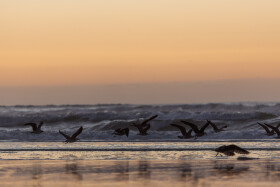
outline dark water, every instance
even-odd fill
[[[169,125],[172,123],[181,124],[180,120],[185,120],[196,124],[202,126],[207,120],[211,120],[219,127],[226,125],[229,127],[225,131],[215,134],[210,125],[206,130],[207,135],[199,138],[196,140],[241,140],[248,139],[253,140],[274,139],[275,136],[267,136],[262,128],[256,123],[258,122],[276,125],[280,122],[280,104],[276,103],[266,103],[262,104],[254,103],[241,103],[239,104],[208,104],[186,105],[90,105],[68,105],[56,106],[52,105],[42,106],[0,106],[0,140],[5,141],[18,141],[22,142],[29,141],[38,141],[43,142],[62,141],[64,138],[58,133],[59,129],[71,135],[74,131],[81,126],[85,127],[83,133],[79,136],[82,141],[183,141],[176,137],[181,134],[179,130]],[[132,123],[139,123],[155,114],[159,116],[151,122],[151,128],[147,136],[139,136],[136,128],[131,126]],[[37,135],[29,133],[31,128],[22,125],[29,122],[39,123],[41,121],[45,121],[42,129],[44,133]],[[130,130],[130,134],[128,138],[124,136],[112,136],[112,132],[118,128],[126,128],[127,126]],[[190,128],[185,126],[187,130]]]

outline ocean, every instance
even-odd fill
[[[267,140],[275,141],[275,136],[269,136],[265,135],[264,129],[257,124],[258,122],[276,125],[280,122],[280,103],[267,103],[263,104],[253,103],[238,103],[234,104],[203,104],[181,105],[124,105],[120,104],[108,105],[65,105],[57,106],[53,105],[39,106],[0,106],[0,141],[17,142],[32,142],[36,141],[43,142],[63,141],[65,138],[58,133],[59,130],[71,134],[82,125],[84,129],[83,132],[79,137],[81,142],[86,141],[129,141],[127,142],[142,141],[154,142],[163,141],[167,142],[188,141],[269,141]],[[219,127],[227,125],[226,130],[216,134],[209,125],[206,129],[207,135],[193,139],[181,140],[177,136],[181,135],[180,131],[169,124],[173,123],[181,125],[180,119],[202,126],[207,120],[211,120]],[[159,116],[150,122],[151,126],[147,136],[139,136],[137,128],[132,126],[132,123],[139,123],[154,115]],[[33,134],[30,127],[23,124],[31,122],[38,123],[41,121],[45,122],[41,129],[45,132],[41,134]],[[113,136],[112,134],[116,128],[130,128],[129,137],[123,136]],[[189,126],[183,125],[188,130]]]
[[[279,186],[280,180],[280,145],[276,135],[268,136],[262,127],[257,123],[267,123],[275,126],[280,123],[280,103],[232,103],[216,104],[161,105],[129,105],[123,104],[101,105],[74,105],[18,106],[0,106],[0,176],[1,186],[154,186],[237,186]],[[183,139],[178,138],[181,134],[179,130],[169,124],[183,125],[187,130],[191,129],[186,125],[182,124],[181,120],[187,121],[196,124],[201,127],[209,119],[219,127],[228,126],[223,132],[215,133],[210,124],[206,129],[206,136]],[[218,156],[213,150],[222,145],[229,145],[235,144],[249,151],[250,155]],[[150,122],[151,127],[146,136],[139,135],[136,127],[132,126],[133,123],[140,123],[154,115],[158,116]],[[59,134],[59,130],[71,136],[81,125],[84,131],[77,137],[81,140],[74,143],[66,143],[64,137]],[[42,120],[44,124],[41,129],[45,132],[39,134],[31,133],[32,127],[23,125],[32,122],[39,124]],[[119,136],[111,134],[118,128],[130,128],[129,136]]]

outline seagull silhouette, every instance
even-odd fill
[[[111,134],[116,135],[120,135],[118,136],[126,135],[128,138],[129,134],[129,128],[125,128],[123,129],[119,128],[117,129]]]
[[[159,116],[157,115],[155,115],[145,120],[140,124],[133,123],[132,126],[134,126],[138,129],[139,133],[138,135],[147,135],[147,132],[150,128],[150,124],[147,122],[149,122]]]
[[[140,124],[143,126],[144,126],[148,125],[148,121],[149,122],[159,116],[157,115],[155,115],[145,120]]]
[[[221,127],[222,128],[218,128],[212,121],[208,120],[206,121],[210,123],[210,124],[213,128],[216,134],[217,133],[225,130],[223,129],[228,127],[226,125]]]
[[[133,123],[132,127],[133,126],[137,127],[137,128],[139,132],[138,136],[139,135],[148,135],[147,131],[150,129],[150,124],[145,124],[147,125],[143,126],[140,124]]]
[[[224,145],[219,147],[213,150],[217,152],[217,153],[216,157],[220,152],[220,154],[222,153],[228,156],[233,156],[236,154],[234,153],[245,154],[249,154],[249,152],[248,151],[233,144],[229,145]]]
[[[66,138],[66,142],[65,140],[66,143],[75,142],[79,140],[80,139],[76,138],[83,130],[83,127],[80,127],[71,137],[67,135],[60,131],[58,132]]]
[[[41,130],[42,124],[43,126],[43,122],[42,120],[38,126],[36,125],[38,124],[32,123],[27,123],[23,125],[26,126],[31,126],[33,131],[31,132],[34,133],[39,134],[43,132],[45,132]]]
[[[176,127],[181,131],[182,135],[183,136],[178,136],[178,138],[183,139],[188,139],[192,137],[194,136],[191,136],[192,130],[192,129],[187,132],[186,131],[185,127],[184,127],[180,125],[174,124],[169,124],[172,126]]]
[[[277,137],[273,137],[279,139],[280,139],[280,132],[278,128],[268,124],[265,124],[265,125],[275,131],[277,135]]]
[[[258,126],[259,125],[266,131],[266,135],[271,136],[275,134],[275,132],[272,128],[272,130],[270,130],[266,123],[262,124],[258,122]],[[277,126],[278,129],[280,124]]]
[[[204,132],[205,130],[208,126],[210,124],[208,120],[206,123],[206,124],[199,129],[198,129],[197,125],[194,124],[186,121],[180,121],[186,125],[190,126],[195,133],[196,135],[194,136],[199,137],[205,135],[206,133]]]

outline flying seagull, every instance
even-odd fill
[[[157,115],[155,115],[143,121],[141,124],[143,126],[147,125],[148,123],[149,122],[159,116]]]
[[[83,131],[83,127],[80,127],[71,137],[67,135],[60,131],[58,132],[66,138],[66,141],[64,142],[68,143],[73,142],[80,140],[77,138],[76,137]]]
[[[278,136],[274,138],[280,139],[278,138],[280,138],[280,132],[278,128],[268,124],[265,124],[265,125],[275,131]]]
[[[123,129],[119,128],[117,129],[111,134],[116,135],[120,135],[118,136],[126,135],[128,138],[129,134],[129,128],[125,128]]]
[[[133,126],[137,127],[137,128],[139,132],[138,136],[139,135],[147,135],[147,132],[150,128],[150,123],[147,122],[149,122],[159,116],[157,115],[155,115],[145,120],[140,124],[133,123],[132,127]]]
[[[138,136],[139,135],[147,135],[148,133],[147,132],[150,128],[150,124],[145,124],[147,125],[143,126],[140,124],[133,123],[132,127],[133,126],[137,127],[137,128],[139,132]]]
[[[192,130],[192,129],[187,132],[186,131],[185,127],[184,127],[180,125],[174,124],[169,124],[172,126],[176,127],[181,131],[182,135],[183,136],[178,136],[178,138],[183,139],[188,139],[192,137],[194,136],[191,136]]]
[[[264,123],[265,124],[262,124],[258,122],[258,126],[259,125],[266,131],[266,135],[271,136],[275,134],[275,131],[272,129],[271,131],[268,127],[268,124]],[[279,125],[275,128],[279,128],[280,123]]]
[[[206,121],[210,123],[210,124],[213,128],[216,134],[217,133],[225,130],[223,129],[228,127],[226,125],[221,127],[222,128],[218,128],[212,121],[208,120]]]
[[[194,124],[186,121],[180,121],[186,125],[190,126],[195,133],[196,135],[194,136],[199,137],[205,135],[206,133],[204,132],[207,126],[210,124],[208,120],[207,123],[199,129],[198,129],[197,125]]]
[[[245,154],[249,154],[249,152],[248,151],[233,144],[229,145],[224,145],[219,147],[214,150],[214,151],[218,152],[217,153],[216,157],[220,152],[220,154],[222,153],[228,156],[233,156],[236,154],[234,153]]]
[[[33,131],[31,132],[34,133],[39,134],[43,132],[45,132],[41,130],[42,124],[43,126],[43,122],[42,120],[38,126],[36,125],[38,124],[32,123],[27,123],[23,125],[26,126],[31,126]]]

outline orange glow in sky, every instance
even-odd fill
[[[144,0],[140,1],[122,0],[104,0],[100,1],[88,0],[40,0],[10,0],[0,2],[0,86],[65,85],[106,84],[130,83],[183,82],[251,78],[279,78],[280,62],[280,0],[226,0],[199,1],[193,0]]]

